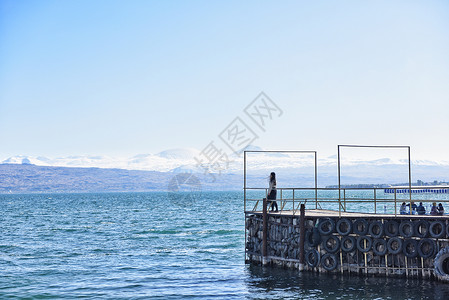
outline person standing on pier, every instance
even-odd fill
[[[276,176],[274,172],[271,172],[269,182],[268,196],[267,197],[269,207],[271,207],[271,211],[273,211],[275,207],[275,213],[276,212],[278,212],[278,206],[276,200],[277,193],[276,186]]]
[[[400,214],[403,215],[407,214],[407,207],[405,202],[403,202],[400,208]]]
[[[410,211],[411,213],[409,214],[414,214],[412,215],[416,214],[416,211],[418,207],[417,206],[415,203],[416,202],[411,201],[413,202],[407,204],[406,206],[410,207]]]
[[[422,202],[421,201],[418,207],[417,206],[417,211],[418,215],[424,215],[426,214],[426,210],[425,207],[424,207]]]
[[[431,210],[430,215],[438,215],[438,209],[436,205],[436,202],[433,202]]]

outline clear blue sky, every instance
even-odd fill
[[[256,144],[266,149],[317,150],[324,155],[336,154],[336,144],[410,144],[415,158],[447,159],[449,152],[449,1],[68,1],[28,1],[0,0],[0,154],[0,159],[16,154],[54,156],[85,154],[129,156],[140,153],[154,153],[168,148],[193,147],[201,150],[237,116],[243,116],[243,108],[263,90],[285,111],[281,117],[269,124],[267,132],[261,134]]]

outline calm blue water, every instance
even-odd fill
[[[415,280],[319,275],[278,268],[266,268],[244,264],[244,228],[242,194],[238,192],[204,192],[195,202],[182,197],[175,199],[164,193],[65,194],[31,195],[0,195],[0,231],[0,298],[35,299],[84,297],[88,298],[121,299],[158,298],[163,299],[198,298],[239,299],[243,298],[258,299],[336,299],[340,298],[389,299],[449,298],[449,285],[425,281]]]

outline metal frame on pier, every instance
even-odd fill
[[[313,154],[314,156],[314,178],[315,188],[314,186],[315,194],[315,207],[317,210],[318,206],[318,200],[317,173],[317,151],[291,151],[289,150],[285,151],[277,150],[279,151],[272,150],[274,151],[256,150],[251,150],[247,151],[244,151],[244,211],[246,211],[246,198],[247,200],[246,193],[247,189],[251,189],[252,188],[247,188],[246,184],[247,180],[247,154],[250,153],[292,153]],[[293,190],[293,202],[295,198],[294,193],[295,189],[291,189]],[[282,198],[282,188],[281,190],[281,200]],[[300,202],[299,204],[298,202],[298,208],[299,206]]]
[[[423,187],[412,187],[411,164],[410,146],[391,146],[349,145],[338,145],[338,186],[326,188],[318,188],[317,183],[317,151],[244,151],[244,212],[253,212],[262,211],[262,198],[267,196],[268,187],[247,187],[247,165],[249,153],[301,153],[314,155],[314,172],[315,182],[314,187],[305,188],[291,187],[288,188],[278,187],[278,199],[280,206],[280,214],[289,214],[296,215],[299,211],[300,204],[308,204],[308,209],[330,209],[335,211],[340,218],[343,212],[365,212],[377,214],[382,213],[378,211],[379,204],[384,204],[384,209],[383,214],[390,214],[397,216],[399,213],[399,206],[401,202],[407,202],[419,201],[425,203],[442,202],[447,205],[449,199],[442,197],[426,197],[426,200],[418,196]],[[407,149],[408,159],[408,186],[372,187],[366,187],[352,188],[342,187],[341,180],[341,149],[346,147],[363,148]],[[447,186],[433,186],[431,191],[426,189],[427,193],[444,194],[448,194],[449,190],[449,185]],[[372,203],[374,208],[367,210],[366,206],[359,210],[355,210],[352,208],[347,209],[347,204],[356,204],[354,203],[365,204]],[[357,191],[372,191],[373,196],[356,196],[352,195]],[[383,196],[377,196],[380,190],[384,191]],[[259,192],[248,195],[248,191]],[[408,213],[413,215],[413,209],[410,209]],[[387,213],[387,205],[390,206]],[[255,197],[250,197],[253,195],[258,195]],[[393,210],[390,205],[394,206]],[[391,194],[390,198],[387,194]]]
[[[247,154],[250,153],[293,153],[314,154],[314,165],[315,197],[316,209],[318,205],[317,182],[317,151],[273,151],[253,150],[249,150],[244,152],[244,210],[246,213],[246,194],[247,188],[246,184],[247,180],[247,175],[246,170],[247,172]],[[247,230],[245,230],[245,257],[247,257]],[[265,243],[264,250],[266,255],[266,229],[265,232],[264,237]],[[293,189],[293,207],[295,207],[294,198],[295,198]],[[265,211],[265,218],[266,216],[266,200],[264,205]],[[264,226],[266,226],[268,222],[264,222]],[[301,206],[303,212],[304,210],[304,206]],[[284,206],[281,206],[281,212],[282,210]],[[282,189],[281,191],[281,199],[282,197]],[[301,204],[299,202],[298,206]],[[245,220],[246,223],[246,217]],[[267,199],[267,194],[266,196]],[[257,203],[256,206],[257,208]]]
[[[441,280],[449,281],[449,274],[443,265],[446,263],[449,246],[449,216],[440,211],[437,216],[434,210],[429,214],[414,215],[411,203],[414,199],[425,203],[438,202],[449,203],[449,186],[433,186],[432,188],[412,187],[410,150],[410,146],[384,146],[338,145],[338,187],[317,188],[317,160],[315,151],[245,151],[244,158],[245,255],[245,259],[266,264],[273,263],[302,270],[365,274],[377,274],[387,276],[405,276],[429,278],[435,277]],[[280,207],[279,212],[267,212],[267,187],[247,187],[247,152],[290,152],[315,154],[315,188],[278,188]],[[341,147],[368,148],[387,148],[408,149],[408,186],[378,186],[353,188],[341,187]],[[410,201],[410,214],[397,214],[398,202]],[[315,200],[315,209],[309,209],[305,214],[305,204]],[[352,243],[352,248],[342,249],[343,239]],[[420,197],[420,193],[435,193],[435,197]],[[411,234],[402,231],[403,224],[409,225]],[[319,232],[319,237],[328,236],[322,243],[315,236],[315,231]],[[303,246],[306,239],[313,250],[308,250]],[[383,203],[384,209],[383,213],[379,213],[377,207]],[[352,226],[359,228],[355,221],[365,229],[351,230]],[[346,225],[349,230],[339,228],[339,222]],[[298,210],[297,204],[301,206],[299,218],[296,214]],[[391,227],[392,232],[387,233],[383,230]],[[383,195],[377,194],[378,190],[384,190]],[[247,189],[252,191],[248,200]],[[366,191],[373,191],[372,197]],[[366,204],[373,204],[373,210]],[[247,211],[247,202],[251,204]],[[391,207],[387,213],[387,204]],[[306,229],[310,233],[307,239]],[[394,204],[394,215],[392,210]]]
[[[393,149],[391,148],[400,149],[407,149],[408,151],[408,168],[409,192],[410,210],[410,214],[412,214],[412,209],[411,205],[412,199],[412,194],[411,181],[412,183],[411,174],[411,167],[410,150],[410,146],[394,146],[390,145],[386,146],[372,145],[339,145],[337,146],[338,154],[338,178],[339,200],[339,213],[341,216],[341,171],[340,148],[376,148]],[[396,202],[395,200],[395,215],[396,213]]]

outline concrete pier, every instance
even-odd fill
[[[416,277],[432,279],[446,279],[445,272],[449,272],[449,254],[444,256],[443,249],[449,246],[449,216],[372,214],[356,213],[321,210],[305,210],[303,215],[294,214],[292,210],[275,213],[256,211],[245,212],[246,228],[246,258],[249,262],[273,265],[313,272],[346,273],[365,275]],[[435,272],[435,260],[441,260],[439,272]]]

